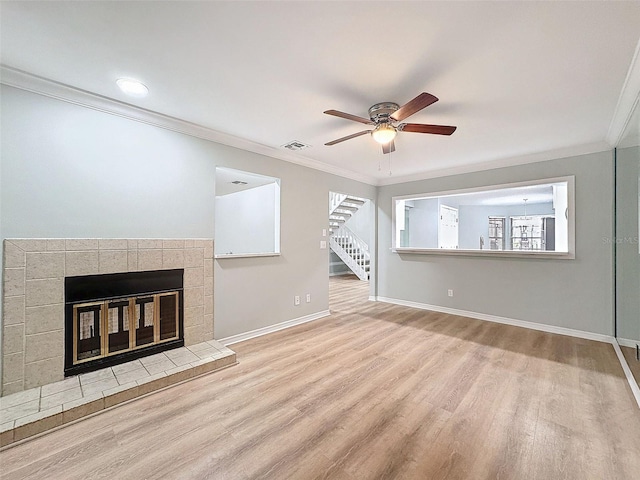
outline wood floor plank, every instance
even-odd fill
[[[373,479],[635,479],[640,468],[640,415],[611,345],[439,313],[368,301],[369,284],[347,276],[330,279],[330,317],[234,345],[240,364],[149,395],[0,451],[2,479],[261,479],[342,479],[346,480]]]

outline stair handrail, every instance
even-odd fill
[[[340,205],[347,197],[347,195],[333,192],[330,192],[330,197],[329,212],[330,216]]]
[[[367,243],[363,240],[356,234],[346,226],[343,224],[334,231],[332,235],[338,234],[341,236],[346,236],[352,239],[351,243],[355,244],[359,249],[369,254],[369,247]]]
[[[354,233],[344,225],[337,228],[330,237],[330,245],[332,249],[351,270],[362,280],[368,280],[368,273],[365,266],[370,263],[370,255],[368,249],[368,245]],[[362,254],[362,258],[354,258],[338,241],[339,238],[345,238],[345,243],[349,244]]]

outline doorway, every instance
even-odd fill
[[[371,278],[373,257],[372,252],[375,239],[373,202],[369,199],[349,193],[329,192],[329,205],[328,209],[329,229],[329,259],[330,297],[330,307],[335,297],[334,290],[341,290],[355,292],[368,296],[369,282]]]

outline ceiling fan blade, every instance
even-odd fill
[[[386,144],[383,144],[382,146],[383,154],[387,154],[395,151],[395,145],[394,140],[392,140]]]
[[[422,124],[406,123],[398,126],[398,130],[407,132],[420,133],[434,134],[443,135],[451,135],[456,130],[457,126],[432,125],[426,124]]]
[[[417,112],[438,101],[438,98],[428,93],[424,92],[419,95],[401,107],[395,112],[390,117],[396,121],[401,121]]]
[[[366,130],[347,136],[343,137],[333,141],[324,144],[327,146],[335,145],[336,144],[365,134],[370,133],[370,130]]]
[[[346,113],[335,110],[328,110],[323,113],[327,114],[350,120],[369,125],[374,123],[369,119]]]

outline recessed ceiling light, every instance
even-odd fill
[[[125,93],[129,95],[139,97],[143,97],[147,95],[149,90],[147,86],[136,80],[132,79],[124,78],[119,78],[116,82],[120,89]]]

